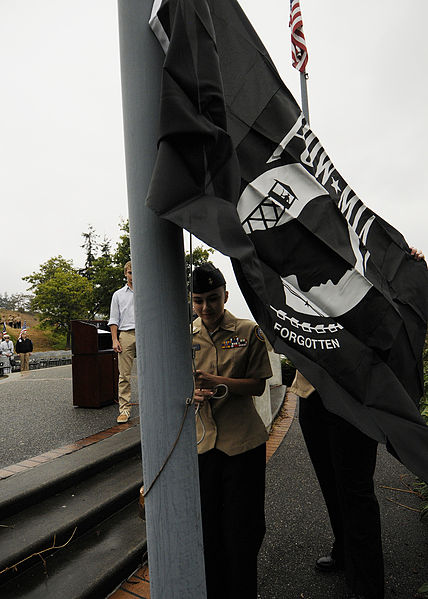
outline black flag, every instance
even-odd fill
[[[185,228],[206,243],[232,258],[236,276],[250,309],[278,353],[285,353],[319,392],[327,408],[341,416],[378,441],[387,443],[392,452],[415,473],[428,481],[428,429],[416,408],[423,391],[421,359],[428,311],[428,273],[425,262],[415,262],[402,235],[364,205],[336,169],[319,140],[309,128],[295,100],[281,80],[263,44],[235,0],[155,0],[151,24],[166,53],[163,75],[159,148],[147,204],[160,215]]]

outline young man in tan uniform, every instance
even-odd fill
[[[228,297],[222,272],[208,264],[193,270],[193,307],[198,317],[193,324],[193,352],[195,359],[195,401],[198,407],[196,418],[205,563],[208,599],[257,599],[257,555],[265,533],[264,502],[266,449],[267,431],[254,406],[253,397],[263,394],[266,381],[272,374],[264,338],[258,326],[252,321],[239,319],[223,308]],[[216,398],[216,393],[224,397]]]

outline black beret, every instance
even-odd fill
[[[194,293],[204,293],[210,291],[226,284],[224,277],[220,270],[211,264],[207,263],[199,267],[197,267],[193,270],[192,279],[193,284],[192,287]]]

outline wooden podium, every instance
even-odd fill
[[[118,399],[118,362],[117,355],[112,348],[112,337],[106,321],[96,320],[72,320],[71,324],[72,342],[72,373],[73,405],[81,407],[98,408],[111,404]]]

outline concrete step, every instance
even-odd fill
[[[139,564],[145,549],[146,538],[144,522],[138,517],[138,500],[142,477],[141,452],[139,427],[132,427],[103,440],[6,479],[0,481],[0,516],[1,530],[0,557],[0,595],[2,599],[28,597],[48,599],[71,599],[83,597],[104,598],[116,588],[121,581],[132,573]]]
[[[41,562],[13,579],[0,586],[0,598],[5,599],[104,599],[128,576],[140,565],[146,548],[146,538],[144,522],[138,517],[137,501],[134,500],[109,518],[89,530],[83,535],[47,558],[45,565]]]
[[[10,477],[0,482],[0,523],[7,518],[42,501],[47,497],[66,489],[126,458],[141,453],[139,427],[132,427],[101,441],[37,467]]]
[[[20,562],[29,556],[52,546],[54,542],[57,546],[66,542],[75,530],[75,539],[131,502],[137,503],[142,480],[141,458],[138,454],[126,458],[91,476],[82,477],[81,481],[42,500],[2,520],[2,537],[0,545],[0,571]],[[18,567],[18,572],[33,565],[36,561],[40,562],[40,557],[34,556],[31,560],[27,560]],[[10,570],[9,576],[17,574]]]

